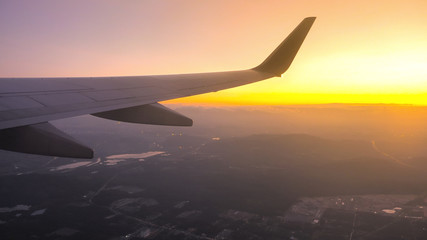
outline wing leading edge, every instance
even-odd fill
[[[127,122],[162,125],[183,126],[192,126],[192,120],[157,103],[161,101],[227,89],[259,81],[281,75],[288,69],[315,20],[315,16],[304,19],[274,51],[258,66],[248,70],[208,73],[169,75],[122,77],[68,78],[0,78],[0,148],[13,151],[52,156],[87,158],[93,158],[93,152],[59,130],[50,125],[48,121],[81,115],[90,114],[103,118]]]

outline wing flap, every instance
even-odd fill
[[[0,111],[9,110],[19,109],[32,108],[37,108],[42,107],[44,106],[40,103],[28,97],[24,96],[14,96],[10,97],[0,97]]]

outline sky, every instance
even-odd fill
[[[263,61],[303,18],[313,16],[318,17],[290,68],[282,77],[233,89],[170,101],[174,103],[220,105],[228,104],[245,105],[319,104],[324,103],[363,103],[374,104],[383,103],[427,105],[427,0],[375,0],[348,1],[344,0],[301,0],[297,1],[281,0],[217,0],[213,1],[185,0],[100,0],[46,1],[0,0],[0,77],[50,77],[115,76],[190,73],[235,70],[252,68]]]

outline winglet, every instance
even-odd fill
[[[289,35],[261,64],[253,69],[259,71],[264,72],[271,73],[277,76],[280,76],[288,69],[296,55],[305,38],[314,22],[317,17],[308,17],[303,20]]]

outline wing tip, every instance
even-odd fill
[[[316,19],[317,18],[313,16],[304,18],[300,23],[270,55],[259,65],[253,69],[258,71],[270,73],[276,76],[281,76],[290,66],[313,24]]]

